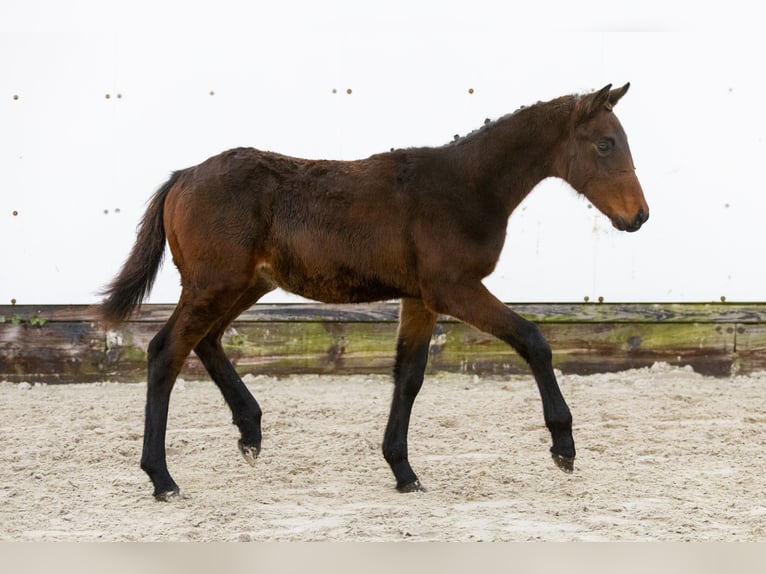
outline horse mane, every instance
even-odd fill
[[[485,119],[484,124],[463,136],[457,134],[445,146],[458,146],[466,144],[499,127],[505,126],[511,123],[520,123],[520,130],[531,132],[537,131],[542,126],[550,123],[559,114],[550,112],[561,112],[569,115],[580,96],[575,94],[563,96],[549,101],[539,101],[534,104],[520,107],[513,112],[504,115],[494,120]]]

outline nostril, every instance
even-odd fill
[[[649,216],[648,212],[645,212],[643,208],[640,208],[633,221],[633,227],[637,228],[639,227],[648,220]]]

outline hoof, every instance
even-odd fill
[[[574,469],[574,457],[565,456],[554,453],[552,453],[552,457],[558,468],[559,468],[566,473],[572,473]]]
[[[156,501],[163,502],[170,502],[172,501],[187,498],[182,495],[178,487],[174,487],[173,489],[165,491],[159,492],[155,492],[154,497]]]
[[[401,493],[420,492],[426,492],[426,489],[422,485],[419,480],[415,480],[415,481],[404,485],[400,487],[397,487],[397,491]]]
[[[250,445],[246,445],[240,440],[238,443],[239,450],[244,458],[250,466],[255,466],[256,462],[260,452],[260,447]]]

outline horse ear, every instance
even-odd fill
[[[630,86],[629,82],[622,87],[610,91],[609,94],[608,102],[611,107],[615,106],[620,99],[626,94]]]
[[[584,120],[589,118],[605,106],[609,105],[611,85],[610,83],[600,90],[586,95],[581,98],[577,106],[579,113],[579,119]]]

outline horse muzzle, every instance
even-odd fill
[[[612,219],[612,223],[615,228],[621,231],[632,232],[638,231],[641,227],[649,218],[649,213],[647,209],[646,211],[642,208],[640,208],[632,220],[627,220],[620,216],[616,216]]]
[[[640,208],[633,219],[627,220],[623,217],[617,214],[612,220],[612,225],[621,231],[627,231],[629,234],[639,230],[644,223],[646,223],[649,218],[649,212],[644,210],[643,208]]]

